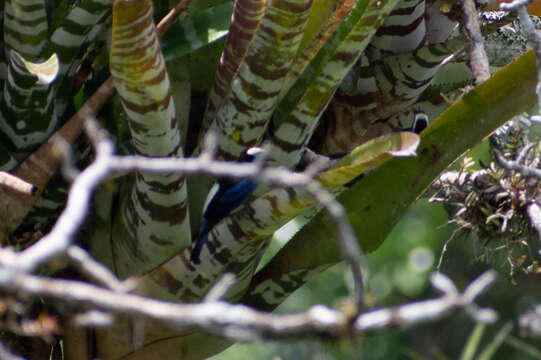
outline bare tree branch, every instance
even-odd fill
[[[92,309],[129,317],[138,317],[148,319],[176,329],[190,327],[196,327],[207,332],[237,340],[272,339],[279,339],[310,336],[338,338],[348,334],[356,335],[398,326],[409,326],[436,320],[456,309],[465,309],[476,321],[493,322],[498,317],[492,309],[480,309],[474,302],[475,298],[486,291],[496,278],[495,271],[486,272],[475,280],[460,294],[450,279],[441,274],[435,274],[432,278],[432,284],[443,293],[441,297],[395,307],[376,310],[359,315],[353,322],[342,312],[320,305],[314,306],[301,313],[281,315],[258,311],[242,305],[235,305],[217,301],[194,304],[170,303],[130,294],[124,294],[76,281],[64,280],[55,280],[22,273],[14,274],[6,269],[1,269],[4,276],[0,276],[0,288],[7,292],[26,297],[37,296],[64,303],[68,306],[73,306],[75,310]]]
[[[503,156],[495,149],[494,153],[499,164],[504,168],[509,170],[513,170],[519,172],[525,176],[529,176],[541,179],[541,169],[536,168],[527,166],[520,164],[518,160],[513,160],[515,161],[508,160]]]
[[[214,285],[208,292],[202,302],[212,302],[220,300],[227,292],[232,285],[234,284],[235,278],[234,274],[229,273],[225,273]]]
[[[3,192],[0,198],[0,215],[5,219],[9,219],[8,227],[12,230],[17,228],[41,195],[49,181],[60,165],[63,159],[63,151],[58,145],[59,139],[71,144],[81,135],[85,119],[95,116],[114,93],[115,89],[110,76],[84,104],[47,142],[43,144],[31,155],[26,159],[13,171],[14,175],[34,185],[37,189],[30,194],[22,195],[18,193]],[[159,36],[163,36],[172,23],[188,8],[192,0],[181,0],[159,23],[156,28]],[[0,232],[0,242],[2,242],[5,233]],[[9,214],[3,214],[4,209],[9,209]]]
[[[51,259],[62,255],[67,252],[75,234],[87,215],[92,193],[98,184],[113,172],[125,173],[136,170],[144,172],[180,172],[186,175],[203,174],[225,177],[244,178],[254,178],[261,182],[282,186],[302,186],[329,212],[336,223],[339,236],[339,244],[345,259],[351,265],[355,283],[355,296],[357,305],[362,306],[362,277],[360,261],[361,251],[350,223],[341,204],[312,177],[317,174],[310,166],[305,173],[295,173],[285,167],[263,168],[264,162],[257,162],[246,164],[216,161],[211,158],[212,149],[203,152],[201,157],[188,159],[166,158],[150,158],[139,156],[113,156],[114,144],[93,120],[86,120],[86,131],[96,150],[95,161],[75,178],[69,193],[66,207],[51,231],[34,245],[17,254],[10,251],[0,252],[0,263],[13,271],[20,270],[30,272],[39,265]],[[87,273],[93,268],[93,277],[109,287],[124,286],[107,278],[103,271],[96,271],[97,263],[83,268]],[[80,252],[74,255],[72,250],[72,259],[78,263],[75,255],[82,256]]]
[[[73,236],[85,219],[87,215],[92,193],[95,188],[108,174],[111,170],[110,159],[112,155],[114,146],[111,140],[104,140],[96,144],[96,160],[84,170],[75,180],[70,190],[65,210],[63,211],[50,233],[45,236],[39,241],[24,251],[17,254],[10,251],[5,251],[0,254],[0,262],[13,271],[18,270],[31,271],[44,262],[53,258],[64,254],[73,240]]]
[[[130,279],[123,281],[119,281],[114,274],[109,271],[104,265],[96,261],[85,251],[77,246],[73,245],[68,248],[67,253],[68,258],[80,271],[98,284],[117,292],[128,292],[134,290],[136,286],[136,282],[135,279]]]
[[[487,80],[490,76],[488,57],[487,57],[484,46],[483,39],[478,19],[478,14],[474,0],[462,0],[463,18],[464,16],[463,26],[469,42],[466,48],[469,55],[469,61],[475,83],[477,85]]]
[[[536,29],[527,11],[527,6],[530,2],[530,0],[516,0],[509,3],[501,3],[500,8],[507,11],[514,10],[518,13],[520,22],[527,36],[528,40],[532,45],[536,56],[537,72],[537,77],[538,79],[536,87],[536,93],[538,97],[538,103],[541,104],[541,35]],[[540,120],[538,115],[535,120]]]
[[[183,13],[187,10],[192,0],[180,0],[175,7],[170,10],[160,21],[157,25],[156,29],[157,29],[158,36],[162,36],[166,33],[169,28],[179,17]]]
[[[33,195],[37,190],[36,186],[25,181],[16,176],[11,174],[4,171],[0,171],[0,185],[6,188],[8,188],[18,193],[26,195]]]

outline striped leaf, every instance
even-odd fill
[[[8,67],[8,77],[0,103],[0,139],[8,151],[19,161],[25,158],[51,135],[58,126],[57,118],[54,106],[54,95],[53,84],[57,77],[59,66],[57,55],[53,54],[47,61],[40,63],[34,63],[27,60],[15,51],[11,50]],[[3,170],[13,170],[5,168]]]
[[[459,40],[453,40],[440,44],[428,45],[414,51],[393,55],[382,55],[380,51],[371,47],[369,54],[377,60],[370,60],[369,56],[363,57],[356,74],[356,94],[352,95],[350,91],[339,90],[333,100],[330,113],[325,126],[328,130],[319,150],[323,153],[329,154],[348,151],[358,144],[388,132],[409,128],[413,122],[413,118],[396,117],[417,101],[430,84],[432,79],[439,70],[444,60],[452,54],[463,47],[463,42]],[[392,121],[405,121],[397,123]]]
[[[128,118],[134,149],[139,154],[152,157],[183,157],[182,145],[178,122],[175,117],[175,108],[164,58],[161,52],[152,15],[152,2],[148,0],[117,0],[114,5],[112,39],[110,55],[110,71]],[[145,273],[185,248],[191,241],[187,208],[187,196],[184,176],[170,173],[156,174],[137,172],[135,176],[135,183],[121,205],[122,219],[125,231],[118,231],[113,240],[113,251],[115,255],[115,268],[121,277]]]
[[[41,52],[47,44],[48,28],[46,9],[44,0],[11,0],[4,3],[4,30],[5,56],[9,58],[10,51],[13,50],[19,53],[24,58],[31,61],[35,61],[39,60]]]
[[[295,53],[300,43],[310,8],[311,0],[272,0],[267,7],[265,15],[241,65],[236,76],[232,81],[231,90],[218,111],[210,129],[219,135],[218,156],[224,159],[231,160],[236,159],[245,148],[258,144],[261,140],[272,113],[277,103],[282,84],[281,80],[285,77],[294,58]]]
[[[330,1],[316,1],[312,8],[305,33],[294,63],[293,63],[285,81],[280,97],[281,102],[277,110],[278,113],[288,113],[298,101],[307,87],[321,71],[321,67],[335,52],[337,48],[360,18],[369,2],[368,0],[363,0],[355,2],[347,1],[340,3]],[[294,83],[295,87],[291,88]]]
[[[276,188],[247,204],[213,228],[201,256],[201,265],[193,265],[189,260],[190,248],[184,251],[159,268],[140,279],[141,288],[144,293],[163,299],[191,302],[200,300],[223,273],[232,271],[236,276],[236,284],[229,289],[228,296],[230,300],[238,299],[243,293],[250,280],[257,265],[258,254],[267,244],[268,237],[286,223],[303,211],[315,204],[313,197],[303,188],[286,189]],[[392,157],[413,155],[419,143],[418,135],[411,133],[403,133],[386,136],[363,145],[346,157],[339,163],[337,168],[318,175],[317,179],[331,191],[341,191],[340,187],[367,171],[387,161]]]
[[[57,53],[60,61],[60,73],[63,77],[70,68],[76,68],[79,62],[72,64],[80,54],[84,43],[88,44],[93,42],[98,34],[103,28],[104,16],[111,8],[113,4],[113,0],[82,0],[73,7],[62,21],[60,26],[56,28],[51,36],[50,45],[46,52],[53,52]],[[88,37],[91,32],[92,36]]]
[[[245,57],[248,47],[258,28],[264,13],[267,0],[236,0],[233,12],[233,20],[229,29],[229,34],[225,44],[220,63],[208,101],[200,132],[201,135],[206,134],[215,116],[218,109],[222,104],[226,95],[232,86],[231,82],[238,70],[241,63]]]
[[[535,56],[530,52],[493,75],[491,79],[474,89],[446,111],[423,132],[417,157],[391,160],[367,175],[338,197],[345,209],[365,252],[373,251],[382,243],[397,222],[410,206],[440,173],[468,149],[472,148],[511,117],[529,109],[536,103],[535,86]],[[341,261],[334,234],[328,232],[335,224],[323,211],[306,226],[252,279],[250,290],[240,302],[267,310],[273,309],[320,270]]]
[[[272,146],[270,155],[281,164],[291,167],[297,164],[300,159],[301,154],[308,142],[322,114],[341,82],[367,46],[378,27],[385,17],[395,6],[397,0],[382,1],[374,0],[369,3],[362,15],[349,32],[316,78],[310,85],[292,111],[283,118],[276,120],[275,129],[271,135]]]

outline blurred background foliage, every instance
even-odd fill
[[[359,340],[348,342],[334,343],[300,339],[295,341],[235,344],[211,360],[230,360],[243,358],[260,359],[312,359],[317,360],[372,359],[466,359],[464,349],[473,350],[476,358],[486,349],[507,320],[516,319],[538,301],[541,295],[541,289],[533,275],[515,274],[511,276],[505,248],[495,243],[488,247],[481,245],[474,234],[460,231],[456,225],[448,223],[448,216],[442,204],[432,202],[425,196],[415,203],[378,250],[367,255],[364,275],[366,279],[366,302],[374,308],[398,305],[433,298],[439,295],[429,284],[429,275],[436,270],[441,259],[440,271],[449,276],[461,290],[477,276],[491,267],[500,272],[500,279],[480,301],[480,305],[494,307],[500,315],[500,321],[484,329],[479,344],[467,344],[476,325],[463,314],[451,315],[437,322],[403,330],[387,330],[383,333],[369,334]],[[322,273],[295,292],[275,311],[281,313],[301,311],[312,305],[323,304],[337,308],[344,305],[351,290],[350,273],[345,263],[340,263]],[[531,349],[525,343],[515,344],[511,335],[491,359],[541,359],[541,351],[535,349],[539,344],[530,340]],[[486,164],[490,162],[488,139],[466,155],[476,160],[475,168],[479,168],[479,160]],[[285,243],[299,224],[283,227],[273,241],[270,252],[275,252]],[[447,251],[442,255],[442,250],[447,242]],[[452,167],[459,168],[462,159]],[[518,334],[515,325],[512,333]]]

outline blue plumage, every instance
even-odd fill
[[[229,179],[220,179],[215,185],[214,192],[212,189],[209,193],[210,200],[207,200],[207,204],[204,210],[199,229],[192,252],[189,259],[195,264],[200,264],[200,255],[208,237],[208,235],[212,228],[229,215],[249,197],[257,187],[257,183],[250,179],[245,179],[235,182]],[[239,161],[244,162],[249,162],[254,160],[263,150],[259,148],[250,148],[240,156]]]

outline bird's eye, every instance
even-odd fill
[[[411,130],[417,134],[419,134],[427,127],[429,123],[429,119],[426,113],[425,113],[421,111],[417,111],[414,115],[414,121]]]

